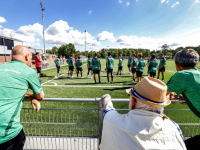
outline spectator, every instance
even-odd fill
[[[157,79],[159,79],[160,75],[160,71],[162,74],[162,81],[164,81],[164,75],[166,62],[166,58],[165,58],[163,53],[160,54],[160,59],[159,68],[158,75]]]
[[[126,91],[130,96],[129,108],[130,110],[128,114],[124,114],[122,115],[117,112],[113,106],[110,95],[107,94],[102,97],[105,110],[104,111],[104,117],[102,139],[100,149],[103,150],[154,150],[186,150],[186,148],[182,136],[181,131],[177,124],[170,120],[167,116],[163,114],[164,107],[168,106],[171,102],[166,96],[167,90],[167,86],[160,80],[149,77],[145,77],[142,81],[137,84],[131,89],[127,89]]]
[[[34,59],[35,61],[35,66],[37,70],[38,75],[40,78],[41,70],[41,64],[42,60],[40,56],[40,53],[38,52],[36,52],[36,55]]]
[[[44,95],[39,79],[36,72],[32,69],[28,67],[31,63],[32,59],[32,53],[28,48],[24,46],[19,45],[14,47],[12,51],[12,61],[0,66],[0,78],[4,80],[0,80],[0,119],[1,117],[0,126],[0,150],[22,150],[25,142],[25,136],[22,125],[20,125],[20,112],[24,101],[31,101],[34,110],[37,106],[37,113],[40,109],[40,102],[36,99],[43,99]],[[29,88],[33,90],[33,93],[26,93]]]
[[[59,73],[60,69],[60,61],[61,63],[60,58],[61,56],[59,54],[58,56],[54,61],[56,65],[57,71],[57,77],[60,77]]]
[[[200,71],[198,68],[197,70],[199,60],[199,56],[197,52],[195,50],[191,49],[187,49],[185,50],[179,51],[175,56],[175,63],[177,72],[170,79],[167,84],[169,93],[170,93],[170,99],[177,98],[180,94],[180,97],[184,98],[188,106],[195,115],[199,118],[200,118],[200,93],[199,95],[200,87]],[[200,137],[200,135],[197,136],[191,139],[189,139],[185,141],[187,149],[197,149],[194,147],[199,145]]]

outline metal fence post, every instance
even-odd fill
[[[98,126],[99,130],[98,128],[99,133],[99,137],[98,138],[99,142],[98,143],[98,149],[100,149],[100,145],[102,136],[102,132],[103,122],[103,107],[104,109],[103,105],[103,101],[101,99],[99,102],[99,128]]]

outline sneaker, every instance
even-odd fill
[[[83,78],[82,76],[81,78]]]
[[[107,84],[110,84],[110,82],[107,82]]]
[[[77,78],[78,78],[78,77],[77,76]]]
[[[92,75],[91,78],[92,80]]]
[[[60,76],[57,76],[58,79]]]
[[[112,80],[110,83],[113,84]]]
[[[136,81],[132,80],[133,83],[136,83],[134,82]]]
[[[88,78],[88,77],[89,76],[85,77]]]

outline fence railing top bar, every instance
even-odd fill
[[[97,103],[102,99],[100,98],[45,98],[41,101],[45,101],[60,102],[97,102]],[[112,99],[112,102],[129,102],[129,99]],[[185,102],[185,100],[177,99],[174,99],[170,101],[174,102]]]

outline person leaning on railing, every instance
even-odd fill
[[[39,78],[36,72],[28,66],[30,66],[32,59],[32,54],[30,50],[24,46],[19,45],[14,47],[12,51],[12,61],[0,66],[0,121],[0,150],[22,150],[26,139],[25,134],[23,130],[23,126],[20,123],[20,112],[24,101],[31,101],[32,106],[38,112],[40,109],[40,104],[39,100],[44,98],[44,94],[41,86]],[[26,93],[29,88],[33,90],[33,93]]]
[[[170,79],[167,84],[168,88],[168,95],[170,92],[170,99],[177,98],[179,95],[179,98],[183,98],[186,102],[188,106],[195,115],[199,118],[200,118],[200,71],[198,68],[197,70],[199,60],[199,56],[197,52],[195,50],[191,49],[184,49],[186,50],[179,51],[175,56],[175,63],[177,72]],[[200,139],[200,135],[199,135],[185,141],[187,149],[195,149],[196,146],[199,146]]]
[[[186,150],[186,148],[183,139],[182,133],[178,125],[163,114],[164,107],[168,106],[172,102],[166,97],[167,91],[167,86],[160,80],[149,77],[145,77],[131,89],[127,89],[126,91],[130,96],[129,109],[131,110],[126,114],[121,115],[117,112],[113,106],[110,95],[107,94],[102,97],[105,110],[103,115],[104,119],[103,124],[102,139],[100,147],[101,150],[151,150],[155,149],[160,150]]]

